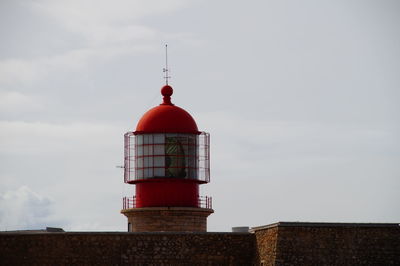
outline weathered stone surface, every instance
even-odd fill
[[[366,265],[400,265],[400,228],[398,224],[369,224],[335,223],[289,223],[282,222],[268,226],[254,228],[260,261],[264,265],[274,265],[278,266],[285,265]]]
[[[245,233],[74,233],[69,232],[65,233],[38,233],[34,234],[0,233],[0,265],[252,265],[255,257],[255,239],[253,234]]]
[[[132,227],[132,232],[154,232],[161,231],[192,232],[207,232],[207,218],[213,211],[212,209],[181,207],[150,207],[148,208],[140,208],[126,209],[121,211],[128,219],[128,223],[130,223]]]
[[[276,246],[278,236],[277,232],[279,228],[275,227],[273,228],[268,229],[270,230],[257,230],[255,234],[257,243],[257,252],[260,263],[264,266],[268,266],[275,265],[276,253],[277,253]]]
[[[342,265],[400,265],[400,227],[396,224],[342,224],[320,223],[289,223],[281,222],[276,224],[261,227],[253,228],[254,233],[161,232],[145,233],[75,233],[71,232],[57,233],[32,233],[4,232],[0,233],[0,265],[260,265]]]

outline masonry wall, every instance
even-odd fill
[[[253,265],[256,250],[254,234],[244,233],[74,233],[69,232],[65,233],[38,233],[34,234],[0,233],[0,265],[135,265]]]
[[[400,265],[400,227],[395,224],[358,224],[290,223],[277,223],[277,224],[257,229],[255,231],[260,259],[264,265],[353,265]]]
[[[275,265],[275,261],[277,254],[277,245],[278,231],[278,227],[274,227],[272,228],[268,228],[268,230],[257,230],[255,234],[256,238],[257,246],[257,252],[259,259],[261,265],[266,266],[271,266]]]
[[[207,232],[207,217],[214,211],[211,209],[180,207],[151,207],[149,208],[140,208],[126,209],[121,211],[128,219],[128,221],[131,225],[132,232],[155,232],[160,231],[189,232]]]
[[[288,265],[378,265],[400,265],[400,227],[396,224],[344,224],[290,223],[281,222],[276,224],[254,228],[254,234],[246,233],[178,233],[174,232],[150,233],[0,233],[0,265],[181,265],[273,265],[277,266]]]

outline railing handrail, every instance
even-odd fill
[[[198,204],[200,209],[201,208],[212,209],[212,197],[206,196],[199,196],[198,200],[199,204]]]
[[[199,196],[198,199],[198,204],[197,208],[208,209],[212,209],[212,197],[206,196]],[[136,208],[136,196],[132,196],[130,197],[124,197],[123,200],[123,210],[128,209]]]

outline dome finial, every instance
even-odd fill
[[[166,85],[161,88],[161,93],[163,96],[163,101],[162,105],[173,105],[171,101],[171,96],[173,93],[173,88],[171,86],[167,85]]]

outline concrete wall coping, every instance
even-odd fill
[[[253,227],[252,226],[251,231],[255,231],[260,230],[277,227],[370,227],[368,228],[375,227],[380,228],[384,227],[391,228],[400,228],[400,224],[398,223],[343,223],[321,222],[278,222],[272,224],[261,226]]]
[[[141,236],[155,235],[159,236],[168,235],[254,235],[247,232],[104,232],[100,231],[90,232],[76,232],[72,231],[68,232],[48,232],[36,230],[22,230],[20,231],[0,231],[0,235],[33,235],[31,234],[40,235],[50,235],[48,234],[55,235],[98,235],[96,236],[105,235],[119,235],[124,236],[128,235]]]

